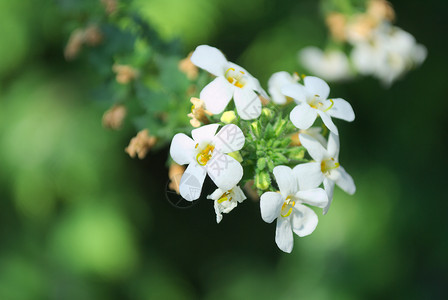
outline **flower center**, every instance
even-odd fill
[[[230,197],[230,191],[229,191],[225,193],[217,200],[219,204],[220,204],[225,201],[231,201],[232,199],[232,197]]]
[[[335,102],[331,99],[325,100],[321,100],[319,95],[314,95],[314,97],[308,103],[310,106],[311,107],[315,109],[318,109],[325,112],[329,110],[333,107],[334,103]],[[330,103],[327,102],[329,101]]]
[[[247,82],[247,77],[243,71],[237,71],[233,68],[229,68],[225,73],[225,77],[228,81],[230,83],[239,88],[243,88]]]
[[[327,174],[325,173],[330,173],[331,170],[337,169],[340,165],[339,163],[334,160],[334,158],[328,158],[330,159],[323,160],[321,163],[321,169],[322,173]]]
[[[204,166],[207,164],[207,163],[211,158],[215,147],[212,145],[211,144],[207,144],[205,148],[203,150],[199,151],[196,157],[196,159],[199,165]],[[198,148],[199,144],[196,144],[195,148]]]
[[[295,205],[295,201],[293,201],[291,196],[288,196],[284,202],[281,209],[281,216],[283,217],[287,217],[290,215],[291,215],[293,208]]]

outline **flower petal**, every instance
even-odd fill
[[[299,139],[301,143],[306,149],[311,157],[317,162],[318,162],[322,161],[324,157],[325,157],[327,152],[319,142],[308,135],[304,134],[299,134]]]
[[[324,209],[323,208],[323,213],[324,215],[327,214],[333,199],[334,189],[335,184],[334,181],[327,179],[329,178],[324,178],[323,182],[325,191],[327,193],[328,199],[328,203]]]
[[[217,188],[213,193],[207,196],[207,199],[216,200],[218,200],[226,191],[223,190],[219,188]]]
[[[329,95],[330,89],[330,88],[327,83],[323,80],[317,77],[311,76],[306,76],[304,79],[304,84],[307,91],[314,96],[318,95],[320,99],[327,99]]]
[[[183,198],[188,201],[192,201],[198,199],[200,196],[203,184],[206,174],[205,168],[200,166],[196,163],[192,162],[189,165],[182,176],[179,187],[180,193]]]
[[[336,133],[334,134],[338,134],[338,130],[336,126],[333,122],[330,116],[325,112],[318,110],[317,111],[317,112],[320,116],[323,122],[330,131]]]
[[[224,111],[224,110],[230,101],[232,97],[234,89],[234,86],[229,83],[224,77],[217,77],[202,90],[200,94],[200,99],[204,101],[207,110],[214,114],[218,114]]]
[[[311,163],[300,164],[294,168],[294,174],[296,172],[299,183],[299,190],[305,190],[312,189],[317,187],[323,182],[324,176],[321,170],[321,162],[309,162]]]
[[[327,148],[328,155],[338,161],[339,152],[340,148],[339,136],[331,132],[330,132],[328,141]]]
[[[243,201],[247,199],[244,193],[240,187],[239,186],[235,186],[233,189],[233,196],[236,200],[238,203],[242,203]]]
[[[317,114],[316,109],[311,108],[307,103],[302,103],[298,105],[291,111],[290,115],[290,119],[291,121],[294,125],[295,126],[300,129],[307,129],[312,126],[315,120],[316,120]]]
[[[315,212],[310,208],[304,205],[296,205],[292,214],[292,226],[293,230],[298,236],[303,237],[311,234],[315,229],[318,223],[318,218]]]
[[[349,103],[345,100],[340,98],[332,99],[333,103],[334,102],[333,106],[329,109],[327,113],[331,116],[340,119],[350,122],[354,121],[355,117],[355,115],[353,109]]]
[[[243,133],[239,127],[233,124],[229,124],[224,126],[213,139],[213,142],[215,146],[215,149],[223,153],[228,153],[238,151],[243,147],[245,142],[245,138]]]
[[[217,151],[214,151],[213,156],[210,160],[206,165],[206,169],[208,174],[218,188],[225,190],[229,190],[235,186],[241,179],[243,175],[243,169],[240,163],[230,156],[226,154],[221,153]]]
[[[296,197],[297,197],[304,203],[315,206],[321,208],[325,208],[328,203],[328,198],[327,194],[323,189],[319,188],[315,189],[312,189],[308,190],[300,191],[296,193]]]
[[[274,192],[266,192],[261,195],[260,200],[260,205],[261,215],[263,220],[268,223],[272,223],[277,217],[279,217],[284,200],[281,194]]]
[[[216,76],[223,76],[225,72],[225,68],[228,63],[227,59],[225,57],[221,51],[214,47],[206,45],[201,45],[196,48],[191,57],[191,61],[197,66],[207,71]]]
[[[273,173],[282,195],[285,198],[296,193],[298,189],[298,184],[297,179],[293,174],[293,173],[292,169],[286,166],[278,166],[273,169]]]
[[[305,89],[302,85],[298,83],[293,83],[295,84],[290,84],[286,85],[281,88],[281,93],[287,96],[299,101],[300,102],[306,102],[307,97],[307,93]]]
[[[170,154],[172,158],[177,164],[182,165],[190,163],[194,157],[194,148],[196,143],[191,138],[186,135],[182,133],[177,133],[173,138],[170,148]]]
[[[192,131],[192,136],[195,142],[197,143],[203,141],[211,142],[213,139],[218,128],[219,128],[219,124],[208,124],[210,125],[205,125],[200,127],[193,130]]]
[[[234,96],[234,100],[238,115],[244,120],[249,120],[254,119],[259,117],[261,113],[262,107],[261,101],[257,94],[251,89],[247,87],[242,88],[235,88]]]
[[[340,175],[336,181],[336,184],[344,191],[350,195],[352,195],[355,193],[356,189],[353,178],[347,173],[343,167],[339,167],[338,170],[340,174]]]
[[[291,223],[289,218],[285,218],[281,217],[277,219],[275,240],[278,247],[283,251],[289,253],[291,253],[294,244],[293,235],[291,228]]]

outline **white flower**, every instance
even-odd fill
[[[261,196],[260,203],[261,214],[264,221],[270,223],[277,219],[275,242],[282,251],[290,253],[293,247],[293,232],[301,237],[311,234],[316,228],[318,221],[316,213],[310,208],[302,204],[306,204],[316,206],[322,208],[326,206],[328,202],[327,195],[324,190],[320,189],[299,190],[298,182],[297,165],[294,169],[284,166],[276,166],[273,171],[275,178],[281,192],[266,192]]]
[[[345,100],[340,98],[332,99],[327,99],[329,95],[330,89],[327,83],[318,77],[310,76],[304,77],[304,85],[298,84],[298,83],[289,85],[282,88],[282,93],[294,99],[298,105],[290,112],[290,120],[298,129],[307,129],[312,126],[318,115],[319,115],[326,126],[331,132],[338,134],[337,128],[330,117],[342,119],[350,122],[354,120],[355,116],[351,105]]]
[[[344,52],[337,50],[329,50],[325,52],[318,48],[310,46],[303,49],[299,52],[299,60],[301,64],[313,74],[328,81],[341,81],[349,79],[352,77],[352,73],[350,69],[349,61]]]
[[[205,102],[207,110],[215,114],[223,112],[225,108],[233,97],[238,114],[242,119],[247,120],[257,118],[261,113],[262,106],[261,101],[256,93],[261,94],[264,98],[268,98],[267,94],[261,87],[259,81],[252,76],[243,68],[227,60],[224,56],[221,51],[216,48],[205,45],[197,46],[190,60],[197,66],[209,72],[217,77],[202,90],[199,97]]]
[[[235,208],[238,204],[243,202],[246,198],[243,192],[239,186],[236,186],[226,191],[219,188],[214,191],[211,195],[207,196],[208,199],[214,200],[214,207],[216,215],[216,220],[219,224],[223,218],[222,213],[228,213]]]
[[[270,78],[268,82],[268,90],[272,99],[274,103],[279,104],[283,104],[287,103],[287,99],[286,96],[281,93],[281,88],[287,85],[294,83],[296,83],[299,79],[297,75],[294,76],[289,74],[288,72],[282,71],[281,72],[277,72],[273,74]]]
[[[299,130],[299,134],[305,134],[318,141],[322,146],[326,148],[327,146],[327,142],[326,138],[322,135],[322,128],[320,127],[311,127],[311,128]]]
[[[211,124],[192,130],[192,135],[193,139],[182,133],[176,134],[173,138],[170,149],[170,154],[172,158],[177,164],[182,165],[189,164],[181,179],[179,188],[181,196],[185,199],[189,201],[195,200],[199,198],[204,180],[207,174],[220,189],[228,190],[234,187],[241,180],[243,173],[242,165],[232,157],[226,154],[239,150],[243,147],[245,140],[244,136],[240,128],[233,124],[226,125],[215,135],[219,125],[217,124]]]
[[[356,187],[352,178],[339,163],[338,159],[339,153],[339,137],[330,132],[327,149],[325,149],[319,142],[308,136],[300,134],[299,137],[302,144],[307,150],[314,161],[309,163],[301,164],[296,167],[297,169],[299,181],[299,185],[301,189],[308,189],[318,187],[322,182],[327,193],[329,201],[327,206],[324,209],[324,214],[326,214],[330,206],[333,197],[334,185],[336,184],[344,191],[351,195],[355,193]]]
[[[360,73],[366,75],[372,75],[379,78],[387,87],[409,70],[421,64],[426,59],[427,51],[423,45],[417,44],[415,38],[409,33],[397,27],[392,26],[388,23],[384,23],[373,32],[371,37],[368,41],[355,43],[352,52],[351,57],[355,66]]]

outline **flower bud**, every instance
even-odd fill
[[[255,183],[257,188],[261,190],[265,190],[269,188],[271,180],[268,172],[263,171],[261,172],[256,174]]]
[[[255,121],[251,123],[251,127],[256,137],[260,137],[260,129],[258,125],[258,123],[259,122]]]
[[[243,159],[240,152],[238,151],[234,151],[236,152],[231,152],[227,154],[236,160],[240,163],[244,160]]]
[[[267,108],[263,108],[262,110],[262,114],[268,118],[269,120],[273,115],[273,111],[271,109]]]
[[[275,134],[277,137],[281,135],[286,126],[287,122],[287,121],[283,119],[279,121],[276,126],[274,130],[275,130]]]
[[[267,164],[267,162],[266,158],[262,157],[263,158],[259,158],[257,161],[257,168],[260,170],[266,169],[265,168]]]
[[[227,111],[223,113],[220,119],[222,123],[228,124],[233,123],[236,119],[236,115],[234,111]]]

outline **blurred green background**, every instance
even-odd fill
[[[246,201],[216,225],[212,202],[205,200],[187,211],[174,208],[165,199],[167,149],[151,154],[143,161],[129,159],[124,150],[135,131],[129,122],[117,133],[101,127],[101,117],[106,107],[94,101],[92,93],[91,67],[84,61],[65,62],[62,52],[69,36],[63,26],[68,20],[53,1],[0,1],[0,299],[355,299],[446,299],[448,295],[448,202],[442,191],[447,182],[447,83],[448,51],[446,35],[448,3],[440,0],[405,0],[393,1],[398,16],[397,25],[413,34],[428,50],[428,61],[386,90],[371,77],[332,86],[332,94],[349,100],[357,113],[355,123],[338,122],[341,134],[341,162],[357,183],[357,194],[349,197],[338,189],[329,215],[320,216],[320,224],[310,237],[296,238],[293,253],[288,255],[278,250],[274,240],[275,225],[262,222],[257,202]],[[296,60],[297,50],[307,45],[323,46],[326,32],[317,1],[267,0],[136,0],[133,5],[167,38],[181,38],[186,54],[200,44],[214,45],[259,78],[265,88],[268,77],[275,71],[300,71]]]

